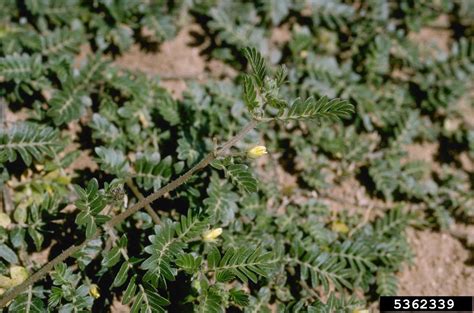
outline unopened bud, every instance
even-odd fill
[[[333,231],[345,234],[349,232],[349,230],[348,226],[344,223],[336,221],[332,223],[332,229]]]
[[[213,241],[222,234],[222,228],[216,228],[207,231],[203,233],[202,237],[204,241],[209,242]]]
[[[247,155],[249,158],[256,159],[268,153],[266,147],[264,146],[255,146],[247,151]]]
[[[98,299],[100,297],[99,288],[96,284],[91,284],[89,288],[89,294],[96,299]]]

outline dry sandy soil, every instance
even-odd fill
[[[454,296],[467,295],[473,295],[474,289],[474,270],[472,256],[461,241],[448,234],[442,233],[438,233],[427,230],[419,231],[409,230],[409,239],[412,249],[415,254],[415,263],[411,266],[406,266],[406,269],[399,274],[400,279],[399,292],[400,295],[450,295]]]

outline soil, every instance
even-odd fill
[[[449,28],[449,20],[448,16],[444,15],[440,15],[438,19],[433,22],[430,27],[425,27],[421,28],[419,32],[412,32],[409,34],[409,38],[412,42],[421,44],[424,49],[422,49],[422,54],[430,54],[437,53],[440,51],[447,53],[450,49],[451,38],[452,36],[452,32]]]
[[[164,42],[158,49],[158,51],[151,53],[141,49],[136,45],[131,48],[131,50],[116,60],[116,63],[120,66],[132,70],[138,70],[148,74],[161,76],[167,78],[176,78],[177,82],[181,78],[190,78],[197,79],[202,78],[205,73],[205,61],[200,55],[200,48],[191,46],[193,43],[193,38],[192,33],[198,31],[197,26],[193,24],[184,28],[178,33],[176,37],[169,41]]]
[[[410,244],[415,255],[415,263],[411,266],[407,266],[399,275],[399,295],[413,295],[422,296],[447,295],[451,296],[472,295],[474,288],[474,268],[472,265],[472,255],[459,240],[448,234],[434,232],[427,230],[420,231],[412,229],[408,231]]]
[[[186,82],[187,79],[203,80],[205,73],[205,61],[200,55],[200,49],[196,47],[192,47],[193,38],[191,34],[196,31],[197,25],[192,25],[182,29],[174,39],[163,43],[155,53],[149,53],[141,49],[138,45],[134,45],[131,50],[119,58],[115,62],[119,67],[130,70],[138,70],[151,76],[157,75],[162,78],[161,84],[171,93],[174,98],[181,98],[183,91],[187,89]]]
[[[474,248],[474,227],[462,224],[454,224],[448,233],[436,232],[429,230],[419,230],[409,229],[408,237],[414,256],[413,263],[407,265],[399,274],[399,295],[449,295],[453,296],[464,295],[473,295],[474,289]],[[411,33],[409,37],[413,42],[424,43],[428,52],[431,48],[446,53],[450,50],[452,39],[452,33],[447,27],[449,23],[447,16],[442,15],[429,27],[424,27],[417,33]],[[407,146],[407,160],[422,160],[429,163],[433,172],[439,171],[441,165],[434,159],[439,147],[438,143],[424,143]],[[459,102],[460,110],[465,113],[461,115],[464,122],[470,128],[473,124],[472,106],[468,105],[464,99]],[[472,162],[464,155],[460,155],[459,158],[464,169],[472,172]]]

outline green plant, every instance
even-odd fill
[[[344,312],[367,307],[380,295],[397,294],[397,273],[412,256],[404,230],[409,226],[449,229],[454,221],[473,222],[472,172],[463,164],[474,157],[474,133],[468,112],[472,112],[470,86],[474,65],[473,24],[467,1],[273,1],[241,2],[211,1],[23,1],[7,0],[0,15],[0,302],[9,311],[42,312],[105,311],[119,301],[133,312],[191,311],[206,312],[270,312],[271,305],[279,312]],[[189,82],[181,100],[174,99],[161,84],[160,78],[118,68],[113,59],[136,44],[148,49],[173,36],[188,18],[198,22],[209,45],[209,58],[219,58],[237,69],[237,77],[221,81]],[[448,16],[449,50],[427,49],[411,37]],[[346,182],[370,199],[368,206],[337,195],[335,190]],[[414,160],[410,148],[422,144],[436,146],[432,160]],[[273,40],[271,34],[279,29],[287,32],[285,41]],[[93,51],[77,65],[77,57],[82,48]],[[38,260],[36,252],[47,252],[48,260]],[[85,158],[93,165],[77,166]]]

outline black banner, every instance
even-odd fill
[[[474,297],[468,296],[389,296],[380,297],[379,307],[381,312],[460,312],[467,312],[471,313],[474,312]]]

